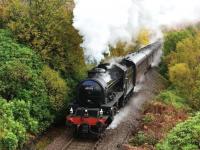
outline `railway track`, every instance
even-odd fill
[[[105,137],[105,133],[102,134],[98,140],[93,138],[90,136],[79,138],[74,138],[72,130],[68,129],[66,129],[61,135],[55,138],[53,142],[46,147],[45,148],[44,150],[96,150],[98,146],[101,142],[103,138],[104,135]],[[35,149],[37,148],[32,148]]]
[[[98,146],[101,142],[104,136],[105,136],[105,131],[100,137],[98,140],[93,139],[93,138],[91,139],[87,138],[83,138],[77,139],[73,137],[70,138],[72,139],[69,139],[67,143],[63,146],[61,150],[96,150]]]
[[[94,149],[94,148],[96,141],[88,139],[79,139],[71,138],[68,143],[66,143],[62,149],[63,150],[90,150]]]

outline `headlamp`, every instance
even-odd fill
[[[73,114],[73,108],[71,106],[70,110],[70,114]]]
[[[100,116],[104,115],[103,114],[103,110],[101,108],[100,112]]]

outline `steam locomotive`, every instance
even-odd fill
[[[155,58],[158,54],[160,50],[162,45],[160,40],[147,46],[142,48],[136,52],[128,54],[128,55],[114,63],[107,63],[101,64],[89,71],[88,72],[88,78],[79,83],[77,87],[77,98],[73,102],[69,104],[69,114],[66,118],[67,124],[71,126],[74,130],[74,134],[78,135],[81,133],[91,133],[95,135],[100,135],[107,126],[111,123],[114,117],[118,110],[126,104],[130,96],[133,92],[136,84],[139,80],[142,75],[150,68]]]

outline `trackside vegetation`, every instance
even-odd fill
[[[60,1],[56,0],[36,0],[32,1],[14,0],[4,0],[0,2],[0,149],[7,150],[21,149],[26,142],[36,137],[48,128],[54,123],[57,123],[64,120],[67,105],[70,99],[74,98],[74,91],[76,83],[85,76],[86,66],[84,62],[83,51],[79,46],[82,41],[82,39],[72,25],[72,14],[73,4],[71,0],[64,0]]]
[[[0,32],[0,100],[0,149],[15,149],[22,146],[27,139],[46,129],[54,120],[56,114],[63,109],[64,105],[67,101],[68,86],[65,81],[61,78],[59,74],[45,65],[42,61],[40,57],[31,49],[21,44],[17,44],[15,40],[13,40],[12,34],[7,30],[1,29]]]
[[[166,34],[165,41],[163,61],[161,71],[161,73],[168,77],[168,78],[171,83],[169,89],[160,94],[163,100],[169,104],[171,104],[177,108],[177,106],[182,109],[191,108],[187,110],[191,113],[187,115],[193,114],[192,117],[185,121],[176,125],[159,144],[156,145],[156,149],[163,150],[168,150],[172,149],[177,150],[196,150],[200,149],[200,142],[199,144],[200,138],[200,113],[199,115],[200,107],[200,68],[199,64],[200,52],[200,33],[199,26],[196,27],[190,27],[186,29],[177,31],[173,31]],[[173,93],[170,99],[173,101],[169,102],[169,96],[167,97],[164,95],[168,94]]]
[[[199,137],[200,133],[200,113],[196,113],[194,117],[189,118],[189,119],[182,123],[179,123],[176,127],[172,129],[166,137],[161,143],[157,144],[156,148],[159,150],[197,150],[200,148],[200,141]]]
[[[164,38],[163,52],[162,61],[159,67],[161,73],[169,82],[169,87],[161,92],[149,106],[145,109],[144,113],[144,117],[141,124],[141,128],[137,134],[130,140],[130,145],[145,149],[172,150],[199,150],[200,148],[200,88],[200,30],[199,25],[195,25],[197,26],[188,27],[184,29],[173,30],[165,33]]]

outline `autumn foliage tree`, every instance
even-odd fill
[[[141,46],[141,45],[144,46],[149,44],[150,42],[150,30],[146,29],[147,28],[142,28],[139,33],[137,39],[137,44]]]
[[[73,28],[72,23],[72,14],[71,10],[73,5],[67,5],[68,0],[37,0],[31,1],[15,0],[11,0],[8,4],[5,11],[4,16],[5,23],[8,28],[14,33],[20,43],[24,43],[30,45],[35,51],[41,55],[43,60],[48,63],[50,67],[61,72],[62,75],[66,78],[71,78],[77,80],[81,78],[85,70],[85,66],[83,54],[83,50],[79,46],[82,40],[77,31]]]
[[[133,41],[131,42],[133,43],[119,42],[117,43],[115,47],[111,48],[110,46],[110,54],[105,54],[106,58],[106,60],[111,58],[114,57],[121,57],[127,55],[127,54],[135,51],[144,46],[148,45],[150,42],[150,31],[146,29],[141,29],[137,37],[137,40]]]
[[[193,29],[189,28],[185,30],[169,33],[168,34],[164,47],[165,52],[164,61],[164,62],[168,68],[168,72],[169,78],[172,84],[180,96],[184,97],[190,105],[193,108],[199,110],[200,104],[199,84],[200,80],[199,72],[200,66],[199,68],[200,58],[200,34],[197,27]]]
[[[186,63],[179,63],[169,68],[169,74],[170,80],[181,93],[182,95],[190,97],[191,92],[192,94],[193,88],[193,82],[194,82],[192,78],[192,74],[190,69]]]

